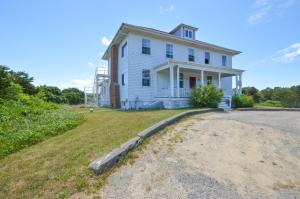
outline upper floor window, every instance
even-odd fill
[[[183,32],[185,33],[185,37],[188,37],[189,33],[189,32],[190,31],[186,30]]]
[[[184,30],[184,37],[189,38],[193,38],[193,32],[191,30],[185,29]]]
[[[205,64],[210,64],[210,53],[209,52],[205,52]]]
[[[122,74],[122,86],[126,85],[125,84],[125,77],[123,72]]]
[[[128,42],[125,42],[122,47],[121,56],[124,57],[126,51],[127,43]]]
[[[169,44],[166,44],[166,57],[169,58],[173,58],[173,45]]]
[[[195,59],[194,54],[194,49],[188,49],[188,60],[194,62]]]
[[[182,88],[184,87],[184,74],[182,73],[180,73],[180,76],[179,87]]]
[[[150,86],[150,70],[148,69],[144,69],[142,72],[142,86]]]
[[[142,39],[142,54],[146,54],[150,55],[150,40],[146,39]]]
[[[189,38],[192,38],[192,31],[189,31]]]
[[[227,64],[227,56],[224,56],[223,54],[222,59],[222,66],[226,66]]]

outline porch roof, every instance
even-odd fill
[[[154,67],[154,70],[157,71],[163,70],[169,68],[170,66],[170,64],[177,65],[181,68],[191,69],[196,70],[201,70],[211,72],[217,72],[233,75],[239,75],[243,73],[245,71],[240,69],[235,69],[226,67],[218,66],[214,66],[205,64],[199,64],[188,62],[179,61],[175,60],[170,60],[167,62],[165,62]]]

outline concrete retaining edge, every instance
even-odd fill
[[[115,149],[109,153],[103,156],[98,158],[90,163],[88,167],[89,167],[89,169],[93,170],[96,175],[100,175],[101,174],[105,171],[112,167],[128,154],[128,152],[134,149],[141,144],[142,144],[143,140],[151,136],[170,125],[173,124],[184,117],[202,113],[224,111],[224,110],[220,108],[215,108],[217,109],[198,109],[186,111],[171,117],[160,122],[148,128],[137,134],[137,136],[122,144],[121,145],[120,147]]]
[[[241,111],[300,111],[300,108],[239,108],[237,109],[234,110]]]

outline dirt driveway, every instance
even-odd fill
[[[97,193],[105,198],[300,198],[300,112],[232,112],[228,113],[212,113],[194,116],[171,127],[165,132],[154,137],[142,152],[134,152],[140,155],[133,164],[124,165],[116,172],[109,177],[107,185]]]

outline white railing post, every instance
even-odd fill
[[[242,93],[242,75],[241,73],[239,77],[240,91],[240,96]]]

